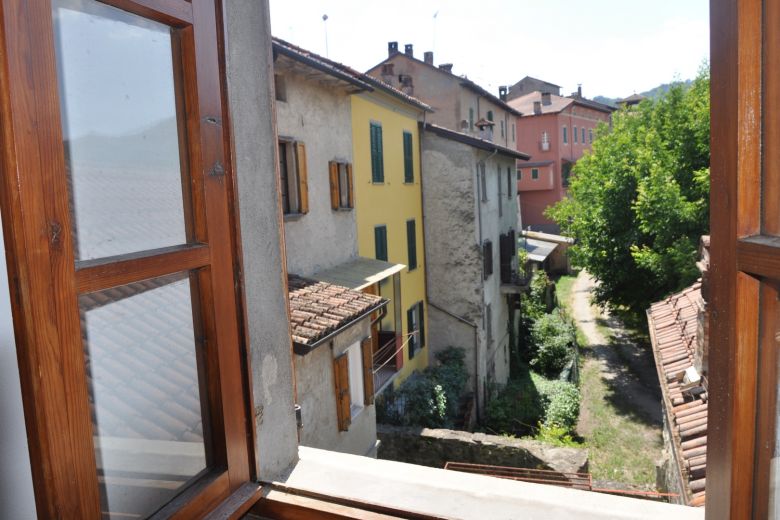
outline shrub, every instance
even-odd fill
[[[539,394],[541,405],[544,410],[543,425],[549,428],[555,427],[563,428],[568,432],[573,432],[579,417],[580,405],[580,393],[578,388],[569,382],[556,380],[549,380],[533,373],[532,378]]]
[[[558,310],[550,314],[545,314],[535,320],[531,327],[530,336],[532,345],[530,365],[545,375],[553,377],[558,375],[572,357],[576,340],[576,330],[572,323]]]
[[[459,411],[460,401],[466,387],[468,377],[464,361],[464,351],[451,347],[438,353],[436,357],[440,364],[413,375],[403,382],[397,390],[388,389],[382,397],[377,400],[377,422],[405,426],[441,427],[451,426]]]

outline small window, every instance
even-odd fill
[[[568,130],[566,126],[563,126],[562,129],[562,139],[564,144],[568,144]]]
[[[357,342],[349,347],[347,351],[348,361],[350,396],[350,415],[353,420],[364,408],[364,399],[363,368],[361,348],[361,343]]]
[[[417,268],[416,238],[416,223],[414,219],[406,221],[407,239],[408,261],[408,269],[411,271]]]
[[[487,304],[485,308],[485,322],[486,338],[488,347],[492,346],[493,340],[492,311],[491,304]]]
[[[507,166],[507,198],[511,200],[514,194],[513,191],[514,191],[512,187],[512,170],[510,166]]]
[[[483,278],[486,280],[492,275],[493,271],[493,259],[492,242],[489,240],[485,240],[483,243]]]
[[[593,128],[589,129],[589,143],[592,144],[593,142]]]
[[[344,162],[330,161],[329,166],[330,194],[331,198],[331,206],[333,210],[346,209],[350,209],[354,208],[353,176],[352,165]]]
[[[503,138],[505,135],[505,124],[503,120],[501,121],[500,122],[500,129],[501,137]]]
[[[473,108],[469,108],[469,128],[472,132],[474,129],[474,110]]]
[[[404,183],[414,183],[413,143],[413,136],[411,132],[405,131],[403,134],[404,167]]]
[[[372,122],[370,125],[370,142],[371,160],[372,182],[375,183],[384,183],[383,147],[382,136],[382,128],[381,124]]]
[[[387,236],[387,229],[385,225],[380,225],[375,227],[375,258],[379,260],[388,261]]]
[[[274,76],[275,94],[275,98],[277,101],[286,102],[287,98],[286,84],[285,77],[279,74],[275,74]]]
[[[520,181],[522,180],[522,169],[518,169],[517,172],[517,180]]]
[[[493,122],[494,120],[494,116],[492,111],[488,111],[487,114],[487,120]]]
[[[419,350],[425,346],[424,308],[422,302],[418,302],[407,310],[407,332],[409,336],[408,346],[409,354],[409,359],[412,359]]]
[[[533,168],[531,171],[531,176],[532,180],[538,180],[539,176],[539,171],[537,168]]]
[[[480,185],[479,183],[479,188],[481,191],[481,199],[484,203],[488,201],[487,187],[485,166],[484,162],[479,164],[478,174]]]
[[[503,217],[503,198],[502,193],[501,170],[501,166],[497,164],[497,198],[499,213],[499,217]]]
[[[307,165],[305,143],[282,140],[279,143],[279,163],[280,185],[282,204],[284,214],[307,214],[308,209]]]
[[[582,144],[585,144],[586,140],[586,130],[583,126],[581,129],[581,140]]]
[[[578,133],[576,125],[575,127],[574,125],[572,133],[573,135],[573,141],[576,145],[578,142]]]
[[[511,127],[512,131],[512,140],[513,142],[516,141],[515,128],[515,124],[513,123]]]

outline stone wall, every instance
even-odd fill
[[[451,430],[377,425],[377,432],[380,443],[378,458],[439,468],[443,468],[447,461],[550,470],[565,472],[588,472],[588,453],[585,449],[552,446],[539,442],[485,434]]]

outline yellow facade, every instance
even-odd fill
[[[376,92],[352,95],[353,168],[359,256],[375,258],[375,226],[386,225],[388,262],[407,265],[400,275],[402,332],[405,344],[403,365],[394,383],[396,387],[411,374],[428,366],[429,358],[428,337],[424,338],[424,347],[409,360],[407,310],[418,302],[423,302],[424,333],[427,337],[428,330],[422,212],[422,202],[418,115],[418,109],[383,93]],[[372,183],[370,128],[372,122],[381,124],[384,167],[384,183]],[[412,183],[404,183],[404,157],[403,132],[411,132],[412,139],[414,179]],[[407,221],[415,220],[417,267],[410,271],[408,267]],[[397,301],[391,301],[383,325],[384,330],[391,329]],[[393,298],[392,281],[388,280],[380,289],[383,296]]]

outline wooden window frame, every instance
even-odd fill
[[[350,210],[354,209],[354,181],[352,164],[344,161],[330,161],[328,166],[329,178],[331,209],[335,211],[342,210]],[[342,182],[341,169],[344,168],[346,180],[345,183]],[[346,206],[342,200],[346,198]],[[346,190],[346,197],[344,196],[344,190]]]
[[[769,464],[775,442],[776,395],[778,384],[776,335],[780,327],[777,296],[780,277],[780,153],[776,146],[780,133],[778,114],[780,84],[780,2],[773,0],[711,0],[711,48],[711,167],[710,220],[711,238],[710,275],[709,396],[706,513],[707,520],[734,518],[768,518],[770,497]]]
[[[77,296],[81,294],[184,271],[196,271],[199,283],[204,335],[212,345],[206,356],[210,367],[207,386],[215,461],[208,473],[160,509],[154,517],[194,518],[216,508],[255,479],[254,432],[249,412],[252,408],[246,339],[242,325],[242,301],[234,173],[232,168],[226,106],[220,0],[102,0],[106,4],[173,27],[174,69],[179,80],[180,132],[187,134],[187,177],[191,199],[187,244],[77,263],[71,238],[72,220],[67,184],[54,45],[51,1],[0,0],[0,105],[5,116],[0,121],[0,202],[13,300],[14,325],[37,511],[40,517],[100,519],[99,486]],[[256,501],[258,493],[245,494]]]
[[[279,164],[280,183],[287,183],[287,206],[282,200],[282,211],[285,216],[293,217],[308,214],[309,210],[308,189],[308,167],[305,143],[289,137],[278,137],[280,151]],[[283,162],[286,167],[285,172],[281,172]],[[280,154],[285,154],[284,161]],[[280,150],[284,146],[284,153]]]
[[[531,179],[534,180],[538,180],[539,176],[539,169],[537,168],[532,168],[531,171]]]

